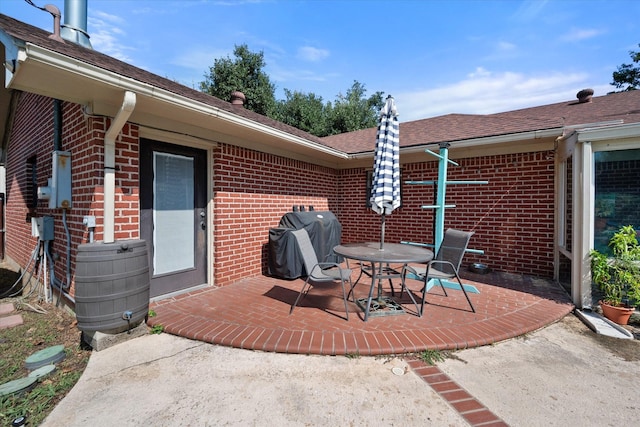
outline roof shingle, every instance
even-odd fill
[[[442,142],[450,142],[566,127],[612,121],[619,121],[623,123],[640,123],[640,90],[616,93],[592,98],[592,102],[582,103],[575,101],[558,103],[487,115],[452,114],[408,122],[400,123],[400,144],[403,148],[427,144],[434,144]],[[372,128],[354,132],[326,137],[322,140],[331,147],[351,153],[371,152],[374,148],[376,129]]]

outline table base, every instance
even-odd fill
[[[375,317],[406,314],[403,307],[390,297],[384,296],[377,298],[372,298],[369,311],[369,317]],[[366,313],[366,309],[368,298],[358,298],[356,301],[357,305]]]

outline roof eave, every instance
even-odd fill
[[[627,124],[621,124],[613,126],[590,127],[586,127],[577,130],[578,138],[578,142],[589,142],[612,141],[612,144],[621,141],[629,139],[636,139],[640,138],[640,123],[631,123]]]
[[[400,154],[403,155],[419,154],[424,153],[428,150],[432,150],[437,149],[440,143],[450,142],[451,146],[450,151],[453,155],[457,151],[473,149],[481,147],[485,149],[492,146],[499,146],[503,147],[511,145],[520,147],[522,151],[530,151],[532,147],[528,143],[525,147],[520,143],[539,140],[549,141],[549,138],[554,138],[562,134],[562,127],[548,129],[492,136],[468,139],[464,140],[435,142],[416,145],[408,147],[400,147]],[[370,151],[352,154],[352,159],[368,159],[373,157],[374,151]],[[425,159],[412,157],[415,160],[423,161]]]
[[[21,45],[14,43],[15,49],[7,50],[7,64],[11,64],[8,87],[80,104],[89,108],[93,114],[113,116],[118,112],[123,91],[133,91],[140,100],[130,120],[141,125],[177,132],[193,132],[195,136],[223,142],[237,143],[242,140],[245,145],[258,150],[282,152],[286,147],[286,153],[291,153],[311,162],[331,166],[349,158],[346,153],[246,118],[233,113],[104,69],[31,43]]]

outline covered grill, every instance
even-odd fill
[[[288,279],[295,279],[305,274],[302,257],[299,252],[296,240],[291,231],[305,228],[308,233],[319,260],[325,260],[332,252],[333,247],[341,243],[341,225],[333,213],[329,211],[305,211],[301,212],[288,212],[281,219],[278,227],[269,229],[269,255],[268,260],[269,274],[278,277]]]

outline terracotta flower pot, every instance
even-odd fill
[[[636,310],[632,307],[620,306],[614,306],[606,303],[600,300],[600,307],[602,308],[603,314],[606,318],[612,321],[617,324],[622,325],[627,325],[631,314]]]

